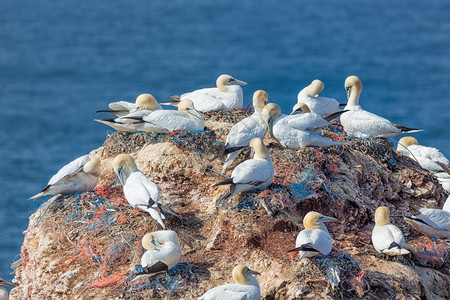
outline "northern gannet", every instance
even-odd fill
[[[97,184],[100,172],[100,159],[96,157],[89,158],[89,155],[83,155],[64,166],[54,175],[52,176],[47,185],[42,191],[29,199],[33,199],[48,195],[65,194],[70,194],[80,192],[80,193],[93,190]]]
[[[236,166],[232,173],[231,178],[215,184],[212,186],[226,185],[230,185],[229,191],[221,196],[220,199],[224,199],[242,192],[267,188],[272,182],[274,175],[274,169],[268,150],[260,138],[255,138],[250,141],[249,146],[254,150],[254,154],[253,158],[245,161]]]
[[[176,266],[180,259],[182,250],[178,240],[178,236],[176,232],[171,230],[162,230],[160,231],[152,232],[145,235],[142,239],[142,245],[145,250],[148,250],[142,255],[141,264],[143,271],[138,273],[136,278],[133,281],[146,276],[150,276],[167,271]]]
[[[7,290],[1,286],[11,287],[15,287],[15,285],[6,281],[1,278],[0,279],[0,300],[7,300],[9,299],[9,295]]]
[[[269,126],[269,130],[272,136],[284,147],[294,149],[310,146],[315,146],[324,147],[336,145],[342,145],[342,143],[333,141],[305,129],[308,126],[305,118],[300,115],[288,115],[282,114],[281,109],[274,103],[269,103],[264,107],[263,112],[264,116],[268,116],[268,120],[266,120]],[[315,126],[314,124],[311,128]]]
[[[124,195],[129,204],[134,208],[138,208],[149,213],[154,220],[156,220],[164,229],[165,227],[162,219],[165,219],[164,215],[160,212],[158,204],[160,193],[158,186],[144,175],[137,167],[133,158],[128,154],[119,154],[114,159],[112,163],[113,168],[123,186]]]
[[[325,256],[329,255],[332,249],[332,239],[324,223],[325,222],[334,222],[338,220],[334,218],[326,216],[314,211],[309,211],[305,216],[303,220],[303,224],[305,229],[300,232],[297,237],[296,242],[296,248],[295,248],[287,252],[299,251],[300,258],[307,257],[311,257],[321,255]]]
[[[243,265],[237,265],[233,270],[232,275],[234,280],[237,284],[229,284],[218,286],[214,288],[209,290],[198,299],[201,300],[260,300],[261,296],[261,291],[257,279],[251,275],[260,275],[260,273],[252,270],[247,267]]]
[[[136,130],[138,131],[166,133],[174,131],[189,131],[204,130],[204,122],[203,115],[195,109],[192,100],[186,99],[180,102],[178,106],[178,111],[174,110],[159,110],[147,115],[143,117],[129,117],[130,120],[135,120],[131,123],[137,125]]]
[[[405,255],[411,252],[401,247],[405,244],[405,239],[403,234],[401,230],[396,226],[390,223],[389,218],[390,209],[385,206],[381,206],[376,209],[375,214],[375,225],[372,232],[372,241],[373,245],[377,252],[386,254],[390,256]]]
[[[345,82],[345,88],[347,92],[348,102],[344,109],[348,111],[341,115],[340,120],[347,134],[347,135],[361,138],[376,137],[380,137],[389,138],[394,137],[402,133],[411,132],[417,132],[423,130],[414,129],[391,123],[389,120],[367,111],[361,108],[359,104],[359,99],[362,89],[362,84],[358,77],[354,76],[349,76]]]
[[[266,92],[262,90],[257,90],[253,96],[253,104],[255,111],[252,115],[236,123],[231,129],[226,138],[225,146],[221,152],[217,157],[228,154],[222,169],[222,173],[228,168],[241,152],[243,147],[247,147],[252,139],[258,137],[262,139],[267,131],[267,125],[263,118],[262,113],[265,104],[268,100],[268,96]]]
[[[110,103],[109,106],[110,110],[100,110],[96,112],[105,112],[110,113],[118,117],[124,116],[131,113],[144,110],[148,110],[152,111],[162,109],[155,98],[150,94],[140,94],[136,99],[135,103],[125,101],[121,101]]]
[[[183,94],[180,96],[169,96],[174,100],[161,104],[169,105],[173,105],[177,106],[180,100],[189,99],[194,102],[194,107],[199,111],[203,112],[226,111],[241,109],[243,105],[243,93],[242,88],[238,85],[247,85],[247,83],[236,79],[229,75],[222,74],[216,79],[216,88],[206,88]]]
[[[425,235],[431,237],[436,236],[441,238],[445,238],[450,240],[450,195],[444,204],[443,209],[422,208],[418,210],[421,212],[418,215],[409,217],[404,217],[405,221],[414,227],[418,231]]]
[[[301,90],[298,94],[298,103],[305,103],[309,108],[312,112],[324,116],[329,115],[338,111],[339,109],[339,104],[337,100],[330,98],[318,96],[319,93],[324,89],[324,85],[322,81],[316,79],[311,82],[311,84]],[[295,111],[295,106],[292,110]]]
[[[433,173],[441,172],[445,171],[443,167],[448,166],[449,160],[436,148],[419,145],[418,141],[413,137],[408,136],[400,139],[396,150],[418,161],[421,167],[428,170]]]

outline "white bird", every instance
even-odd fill
[[[176,232],[171,230],[162,230],[160,231],[152,232],[145,235],[142,239],[142,247],[147,250],[142,256],[141,260],[141,264],[143,271],[138,273],[134,281],[143,277],[151,276],[160,273],[165,272],[176,266],[180,259],[182,250],[178,240],[178,236]]]
[[[408,136],[400,139],[396,150],[418,161],[421,167],[428,170],[433,173],[441,172],[445,171],[443,165],[448,167],[449,160],[436,148],[419,145],[418,141],[413,137]]]
[[[392,256],[405,255],[411,252],[401,247],[405,244],[405,239],[403,234],[401,230],[396,226],[390,223],[389,216],[390,211],[388,207],[384,206],[381,206],[376,209],[375,214],[375,225],[372,232],[372,241],[373,245],[377,252]]]
[[[144,175],[137,167],[133,158],[128,154],[119,154],[114,159],[112,163],[113,168],[123,186],[124,195],[129,204],[134,208],[138,208],[149,213],[151,217],[155,220],[164,228],[166,227],[163,222],[164,216],[160,211],[158,203],[160,196],[160,192],[158,186]]]
[[[301,90],[298,94],[298,103],[304,103],[310,108],[311,112],[324,116],[329,115],[338,111],[340,105],[337,100],[330,98],[318,96],[319,93],[324,89],[324,85],[322,81],[316,79],[311,82],[311,84]],[[292,110],[295,111],[295,106]]]
[[[143,117],[130,117],[129,120],[134,120],[133,124],[137,125],[136,131],[155,132],[166,133],[174,131],[189,131],[204,130],[204,122],[203,115],[195,109],[192,100],[186,99],[180,102],[178,106],[178,111],[172,110],[161,110],[153,112],[150,114]]]
[[[162,109],[155,98],[150,94],[140,94],[136,99],[135,103],[125,101],[121,101],[110,103],[109,106],[110,110],[101,110],[97,111],[97,113],[101,112],[105,112],[110,113],[118,117],[124,116],[130,113],[134,113],[135,112],[144,110],[148,110],[152,111]]]
[[[243,105],[243,93],[242,88],[238,85],[247,85],[247,83],[236,79],[229,75],[223,74],[218,77],[216,81],[216,88],[206,88],[183,94],[180,96],[168,96],[174,100],[161,104],[166,105],[172,105],[177,106],[180,100],[189,99],[194,102],[194,107],[199,111],[204,112],[227,111],[241,109]]]
[[[348,100],[346,107],[344,109],[348,111],[341,115],[340,120],[347,135],[361,138],[376,137],[380,137],[389,138],[394,137],[402,133],[411,132],[409,133],[423,131],[395,124],[384,118],[363,109],[359,104],[359,99],[362,89],[362,85],[360,79],[355,76],[349,76],[345,82],[345,88],[347,92]]]
[[[266,92],[258,89],[253,96],[253,104],[255,111],[252,115],[240,121],[233,126],[227,136],[224,148],[222,150],[213,160],[216,158],[227,154],[227,157],[221,171],[224,172],[229,167],[242,151],[243,148],[247,147],[252,139],[258,137],[262,139],[267,131],[267,125],[262,115],[262,111],[265,105],[268,100],[268,96]]]
[[[263,115],[268,116],[268,120],[266,120],[269,126],[269,133],[284,147],[294,149],[298,149],[303,147],[314,146],[324,147],[336,145],[342,145],[342,143],[330,140],[322,136],[309,131],[306,129],[311,129],[315,130],[317,128],[317,123],[308,123],[308,116],[305,117],[301,115],[288,115],[282,114],[281,109],[274,103],[268,103],[263,110]],[[330,124],[322,119],[325,125]]]
[[[7,300],[9,299],[9,295],[7,290],[1,286],[11,287],[15,287],[15,285],[6,281],[1,278],[0,279],[0,300]]]
[[[419,209],[420,213],[419,215],[408,217],[404,217],[405,221],[414,227],[418,231],[422,233],[427,236],[432,237],[436,236],[441,238],[445,238],[450,240],[450,195],[444,204],[443,209],[423,208]]]
[[[300,258],[307,257],[311,257],[321,255],[325,256],[329,255],[332,250],[332,239],[324,222],[334,222],[339,220],[334,218],[326,216],[314,211],[309,211],[305,216],[303,220],[303,224],[305,229],[300,232],[297,237],[296,242],[296,248],[295,248],[287,252],[299,251]]]
[[[215,184],[212,186],[226,185],[230,185],[230,190],[221,195],[218,200],[223,200],[238,193],[248,191],[266,189],[271,183],[274,176],[274,168],[267,149],[260,138],[253,138],[249,144],[250,147],[254,150],[254,154],[253,158],[245,161],[236,166],[232,173],[231,178]]]
[[[64,166],[54,175],[52,176],[47,185],[41,192],[29,198],[29,199],[33,199],[48,195],[62,194],[62,195],[80,192],[80,193],[93,190],[97,184],[100,172],[100,159],[96,157],[89,158],[89,155],[83,155]]]
[[[260,273],[252,270],[247,267],[243,265],[237,265],[233,270],[232,275],[234,280],[237,284],[229,284],[218,286],[214,288],[209,290],[198,299],[201,300],[260,300],[261,296],[261,291],[257,279],[251,275],[260,275]]]

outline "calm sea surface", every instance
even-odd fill
[[[266,89],[271,100],[280,103],[283,110],[289,112],[299,90],[317,77],[325,83],[323,95],[345,100],[344,79],[350,75],[358,75],[363,83],[361,105],[402,125],[425,129],[423,133],[415,135],[422,144],[437,147],[450,158],[450,136],[448,131],[450,119],[450,2],[445,0],[429,1],[367,1],[202,1],[198,0],[146,1],[85,1],[16,0],[0,2],[0,157],[0,277],[12,280],[10,264],[17,257],[29,217],[44,200],[33,201],[25,200],[42,189],[50,178],[63,164],[100,146],[106,137],[107,127],[93,122],[96,110],[105,108],[111,100],[134,100],[139,93],[149,92],[161,101],[168,95],[213,86],[218,75],[225,72],[249,83],[244,89],[245,102],[250,104],[252,93],[258,89]]]

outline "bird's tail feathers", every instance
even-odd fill
[[[172,106],[177,107],[181,100],[179,95],[170,95],[166,96],[173,99],[165,102],[160,103],[161,105]]]
[[[422,132],[423,130],[421,129],[411,128],[396,124],[393,124],[395,127],[401,130],[401,132],[408,133]]]
[[[441,162],[437,161],[436,162],[446,173],[450,175],[450,166],[447,165]]]
[[[336,118],[346,112],[350,110],[341,110],[343,111],[338,111],[336,112],[323,117],[326,121],[330,121]]]

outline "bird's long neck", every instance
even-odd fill
[[[254,149],[255,153],[254,158],[259,159],[269,159],[270,157],[269,153],[266,147],[262,146],[263,147],[255,147]]]
[[[345,109],[353,107],[358,107],[359,105],[359,99],[361,92],[361,90],[355,87],[353,87],[349,96],[348,99],[347,105]]]

